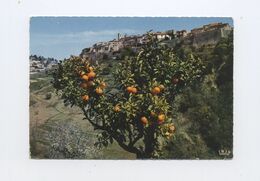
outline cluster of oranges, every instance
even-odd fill
[[[157,118],[157,122],[160,126],[160,124],[164,123],[166,117],[165,114],[161,113],[157,115],[156,113],[152,111],[150,115],[153,118]],[[161,92],[165,90],[164,84],[163,86],[161,83],[161,85],[153,87],[151,90],[151,92],[153,95],[157,95],[161,93]],[[165,133],[169,133],[169,135],[170,137],[172,133],[173,135],[173,133],[175,129],[175,128],[172,123],[171,125],[170,123],[169,130]],[[149,123],[149,121],[144,115],[140,120],[143,125],[148,125]],[[175,85],[179,83],[179,79],[174,77],[172,80],[172,83]]]
[[[126,89],[128,93],[136,94],[137,92],[137,88],[133,86],[128,86],[130,87],[126,87],[128,88]]]
[[[160,94],[165,88],[164,85],[158,85],[160,86],[156,86],[152,88],[151,93],[154,95]],[[138,91],[136,87],[132,86],[128,86],[126,89],[128,93],[136,94]]]
[[[165,120],[166,117],[165,114],[161,113],[157,115],[156,113],[152,112],[151,113],[151,117],[155,118],[156,116],[157,118],[157,122],[158,124],[162,124]],[[157,95],[161,93],[165,88],[164,85],[161,84],[161,85],[153,87],[151,90],[151,92],[153,95]],[[136,94],[138,92],[136,87],[134,86],[128,86],[126,89],[127,92],[131,94]],[[145,126],[149,124],[150,123],[151,123],[148,119],[147,117],[143,116],[140,119],[141,123]],[[115,112],[119,112],[120,111],[120,107],[115,106],[114,109]]]
[[[96,78],[96,73],[94,72],[94,68],[90,66],[86,66],[86,70],[88,71],[84,72],[86,71],[81,71],[79,72],[80,76],[83,81],[80,85],[81,88],[86,89],[91,88],[95,85],[94,80],[95,76]],[[97,88],[96,86],[95,92],[97,95],[101,95],[103,94],[103,90],[106,86],[106,84],[105,82],[101,82]],[[90,97],[88,96],[90,95],[84,95],[83,94],[82,99],[84,102],[88,101]]]
[[[152,119],[156,119],[157,120],[157,124],[159,125],[163,123],[165,123],[164,122],[166,118],[165,114],[161,113],[157,114],[155,112],[151,112],[150,116],[151,116]],[[164,85],[160,84],[162,85],[156,86],[154,86],[150,91],[152,95],[157,95],[163,92],[165,89]],[[138,91],[136,87],[134,86],[128,86],[126,89],[127,92],[131,94],[137,94]],[[145,126],[150,124],[151,123],[146,116],[142,116],[140,119],[140,122]],[[165,132],[170,135],[172,134],[175,129],[175,128],[172,124],[169,128],[169,131]],[[179,79],[175,77],[173,77],[172,82],[175,85],[179,83]],[[117,104],[114,108],[115,113],[116,112],[120,112],[121,110],[120,106],[118,105]]]
[[[163,123],[164,122],[166,117],[165,114],[161,113],[157,115],[155,112],[151,112],[150,116],[151,114],[151,118],[152,117],[157,119],[157,124],[159,124],[159,125]],[[151,123],[146,116],[142,116],[140,120],[143,125],[145,126],[149,124],[150,123]]]

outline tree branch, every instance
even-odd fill
[[[82,109],[83,111],[85,116],[95,129],[99,129],[108,132],[112,137],[119,145],[121,147],[125,150],[129,152],[133,153],[137,155],[141,153],[141,152],[138,148],[134,147],[134,145],[142,136],[140,134],[132,141],[128,143],[130,144],[125,144],[118,136],[116,132],[114,130],[110,129],[109,128],[102,125],[100,125],[94,122],[94,119],[89,117],[88,108],[87,110],[83,108]]]
[[[82,109],[84,114],[86,118],[92,125],[95,129],[99,129],[102,130],[107,131],[105,127],[105,126],[100,125],[96,123],[95,124],[93,117],[92,119],[88,116],[87,109],[86,111],[83,107]]]
[[[116,135],[112,134],[112,137],[116,140],[119,145],[120,146],[125,150],[129,152],[133,153],[137,155],[140,154],[140,150],[137,148],[133,146],[128,144],[128,145],[122,142]]]

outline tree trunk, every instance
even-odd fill
[[[149,127],[151,128],[148,128],[146,133],[144,137],[144,141],[145,147],[143,151],[137,154],[136,155],[137,159],[149,159],[153,158],[153,153],[155,149],[155,146],[156,140],[154,136],[155,132],[155,128],[153,127]]]

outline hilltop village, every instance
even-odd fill
[[[56,67],[57,67],[58,62],[59,61],[53,58],[46,58],[42,56],[32,55],[31,54],[29,58],[30,62],[30,73],[33,74],[39,72],[47,71],[52,69]]]
[[[199,47],[203,45],[213,45],[217,43],[220,39],[229,35],[233,28],[229,24],[223,23],[213,23],[211,24],[205,25],[199,28],[192,29],[191,31],[183,30],[177,31],[173,30],[169,30],[164,32],[151,32],[151,35],[163,43],[173,47],[180,43],[186,45],[190,45],[195,47]],[[148,39],[147,34],[139,35],[133,35],[129,36],[125,35],[123,36],[118,33],[117,37],[118,38],[107,42],[100,42],[93,45],[92,47],[83,49],[80,55],[82,58],[87,59],[91,61],[94,61],[102,59],[115,59],[120,58],[120,51],[124,48],[130,48],[135,52],[139,50],[141,46],[147,43]]]
[[[188,45],[196,47],[200,47],[203,45],[214,45],[222,38],[228,36],[233,29],[229,24],[223,23],[213,23],[211,24],[205,25],[199,28],[192,29],[191,31],[183,30],[177,31],[173,30],[169,30],[164,32],[151,32],[150,34],[160,41],[161,43],[166,44],[171,47],[173,47],[180,43],[184,45]],[[79,56],[90,61],[95,62],[98,60],[115,59],[120,59],[121,54],[121,50],[128,48],[132,50],[133,52],[137,52],[143,45],[147,43],[148,39],[147,34],[139,35],[132,35],[130,36],[126,35],[122,35],[118,33],[116,39],[106,42],[100,42],[95,44],[91,47],[83,49]],[[47,71],[57,66],[58,61],[52,58],[45,58],[41,56],[31,55],[30,58],[30,72],[33,73]]]

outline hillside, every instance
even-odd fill
[[[216,29],[206,32],[199,29],[188,35],[184,31],[176,33],[179,39],[172,38],[162,39],[160,43],[169,46],[180,58],[184,58],[191,54],[201,59],[205,62],[207,69],[202,78],[192,86],[184,90],[180,95],[175,98],[175,108],[171,111],[176,112],[175,117],[176,128],[178,128],[175,136],[164,149],[164,158],[179,159],[221,159],[232,158],[233,142],[233,117],[232,113],[233,107],[233,38],[232,31],[224,31],[221,29]],[[100,150],[93,146],[97,139],[97,134],[86,120],[82,120],[83,117],[78,109],[66,107],[60,97],[56,95],[50,82],[52,79],[51,74],[39,73],[30,76],[30,138],[31,154],[32,158],[61,158],[94,159],[98,158],[109,159],[134,159],[134,155],[126,152],[117,145],[115,143],[108,147]],[[103,68],[103,76],[106,81],[113,89],[117,89],[112,79],[112,75],[116,68],[119,62],[124,61],[124,58],[135,55],[142,46],[142,44],[137,44],[138,38],[134,37],[134,41],[132,43],[133,38],[121,37],[123,46],[127,41],[127,46],[117,47],[122,45],[114,42],[104,42],[83,50],[80,56],[84,58],[89,59],[91,63],[99,63]],[[145,38],[139,36],[140,40],[145,42]],[[230,152],[227,155],[221,153]],[[163,36],[157,33],[156,36]],[[196,32],[198,36],[193,36]],[[74,143],[78,141],[79,145]]]
[[[214,46],[223,38],[227,38],[230,33],[232,32],[233,28],[228,24],[216,23],[205,25],[201,27],[190,30],[192,31],[182,30],[180,31],[170,30],[163,32],[149,32],[149,34],[161,42],[161,43],[173,48],[180,46],[189,46],[195,48],[199,48],[207,46]],[[123,59],[122,53],[123,55],[127,49],[128,52],[136,52],[140,51],[140,48],[146,44],[148,40],[147,34],[139,35],[133,35],[129,36],[125,35],[123,36],[119,34],[118,35],[117,39],[112,40],[107,42],[99,42],[93,45],[92,47],[84,48],[80,54],[80,57],[87,59],[93,63],[104,60],[111,59]]]
[[[118,145],[114,144],[101,151],[93,146],[97,139],[97,133],[94,131],[92,126],[85,120],[83,120],[83,116],[79,110],[75,108],[66,107],[61,99],[56,95],[50,82],[52,78],[51,74],[41,73],[37,73],[30,76],[30,146],[31,158],[40,159],[55,159],[70,158],[79,159],[109,159],[113,158],[122,159],[134,159],[133,155],[130,154],[121,149]]]

